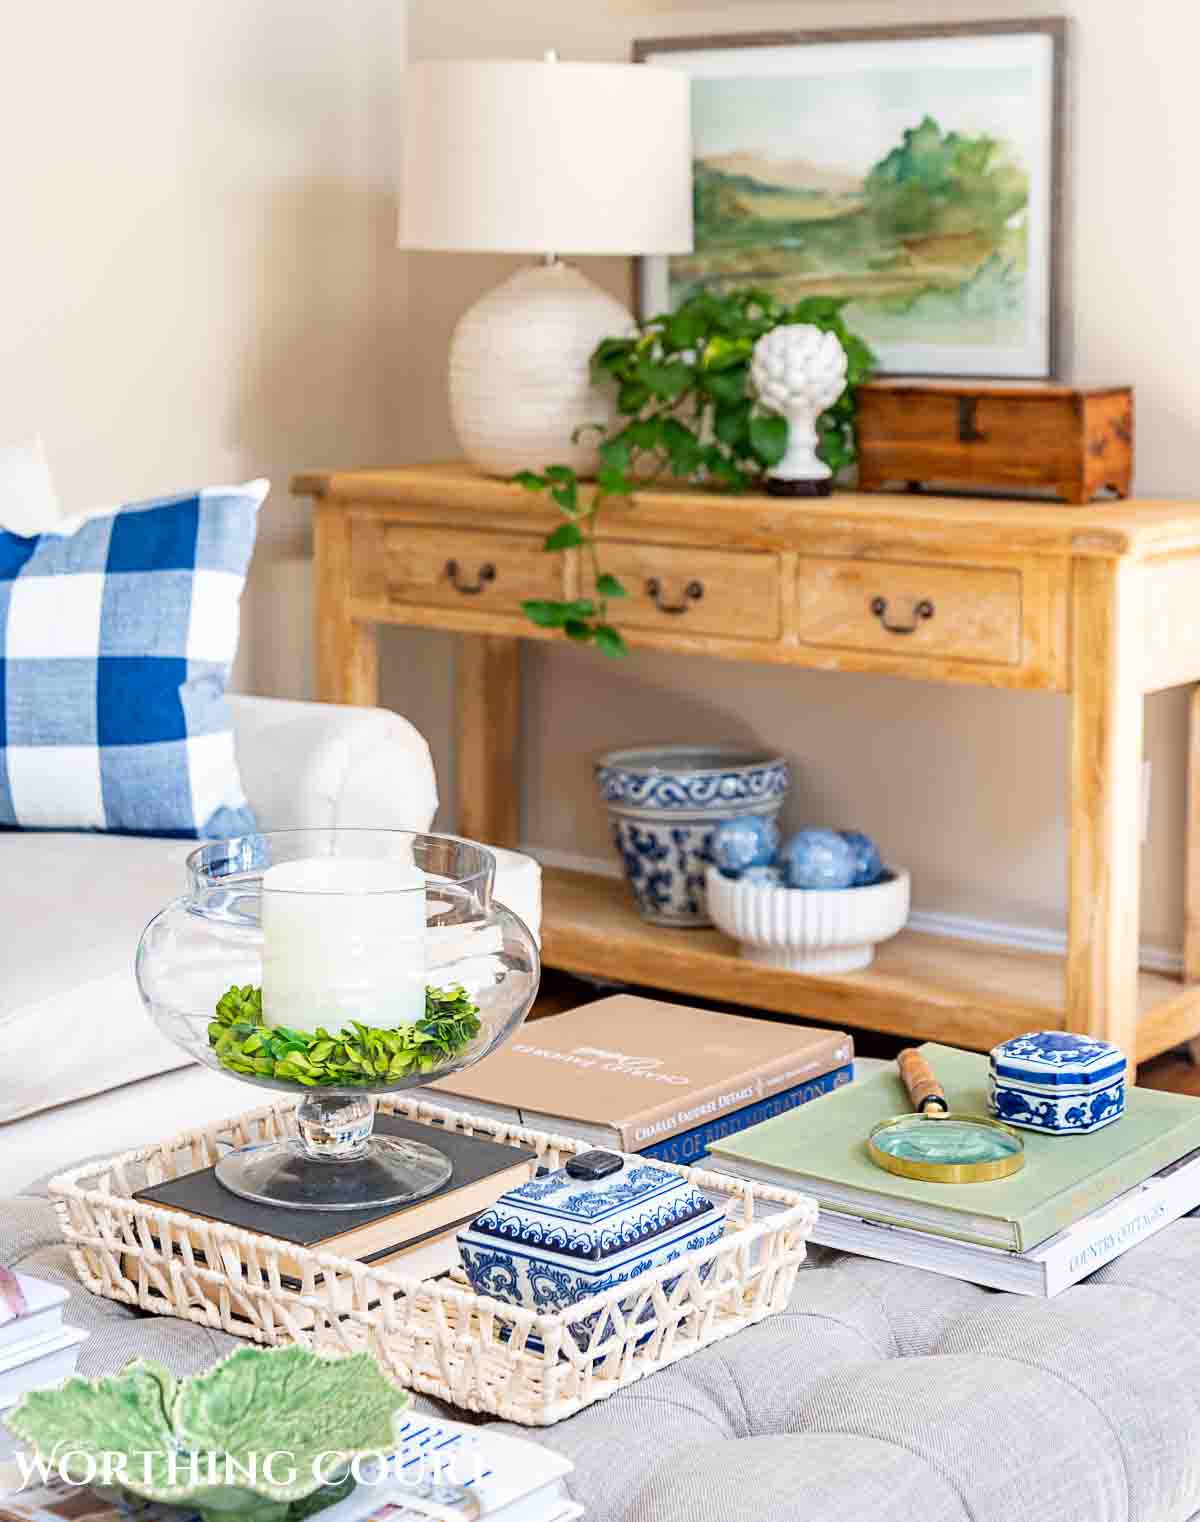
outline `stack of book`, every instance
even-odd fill
[[[435,1192],[408,1206],[383,1205],[359,1210],[312,1211],[262,1204],[236,1196],[219,1182],[212,1166],[143,1188],[133,1197],[198,1218],[213,1220],[312,1251],[323,1251],[377,1266],[385,1265],[416,1279],[436,1277],[459,1265],[455,1233],[505,1192],[533,1178],[538,1154],[531,1148],[517,1148],[482,1137],[447,1131],[436,1134],[436,1146],[450,1158],[453,1168],[449,1181]],[[430,1140],[429,1128],[396,1115],[379,1114],[374,1125],[378,1133],[421,1141]],[[281,1258],[281,1280],[285,1288],[299,1289],[303,1270]],[[135,1255],[126,1253],[122,1269],[132,1278],[138,1273]],[[197,1262],[205,1261],[198,1239],[191,1243]]]
[[[852,1041],[845,1033],[786,1023],[772,1023],[629,995],[614,995],[526,1025],[515,1038],[483,1062],[431,1085],[425,1092],[433,1103],[499,1122],[571,1136],[598,1146],[690,1166],[701,1162],[712,1144],[851,1082],[854,1073]]]
[[[1026,1165],[1012,1177],[985,1183],[935,1184],[886,1173],[871,1163],[864,1141],[875,1124],[912,1108],[897,1073],[888,1070],[715,1145],[707,1165],[715,1171],[800,1190],[816,1198],[821,1212],[812,1242],[1027,1295],[1053,1296],[1200,1205],[1200,1099],[1137,1088],[1127,1091],[1125,1114],[1118,1122],[1087,1135],[1050,1135],[1023,1130]],[[920,1048],[945,1088],[955,1112],[987,1115],[987,1057],[931,1044]]]
[[[533,1023],[482,1063],[419,1092],[439,1106],[507,1124],[562,1134],[600,1146],[690,1165],[703,1159],[710,1144],[851,1082],[853,1075],[853,1044],[845,1033],[783,1023],[776,1024],[620,994]],[[503,1193],[534,1176],[536,1152],[454,1132],[438,1132],[435,1144],[452,1158],[453,1175],[443,1188],[410,1206],[330,1212],[291,1209],[246,1201],[222,1187],[211,1167],[143,1188],[134,1197],[203,1220],[214,1220],[311,1251],[325,1251],[421,1279],[437,1278],[459,1267],[456,1233]],[[378,1132],[428,1140],[428,1128],[398,1116],[380,1114]],[[280,1265],[284,1288],[300,1288],[302,1268],[285,1260]],[[124,1254],[123,1272],[137,1278],[136,1254]],[[196,1233],[189,1233],[193,1255],[203,1265],[203,1247]]]
[[[80,1347],[89,1334],[63,1323],[63,1306],[68,1298],[67,1290],[24,1274],[4,1270],[0,1278],[0,1412],[14,1404],[26,1391],[54,1384],[74,1371]]]

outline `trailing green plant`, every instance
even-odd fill
[[[599,468],[594,486],[587,490],[572,467],[556,463],[512,478],[531,491],[548,493],[565,519],[543,541],[547,552],[580,551],[590,589],[588,594],[568,601],[525,600],[521,608],[534,625],[562,630],[568,638],[615,657],[626,653],[625,642],[608,618],[609,603],[628,594],[618,578],[602,568],[596,534],[599,515],[607,499],[632,496],[638,488],[666,475],[737,493],[751,487],[783,456],[787,445],[787,421],[759,409],[749,389],[750,363],[755,340],[780,324],[808,323],[835,334],[847,355],[847,386],[840,399],[818,419],[818,455],[835,474],[856,459],[854,388],[869,376],[875,357],[870,349],[843,321],[843,299],[816,296],[782,306],[767,292],[746,288],[720,296],[704,290],[688,298],[677,310],[642,321],[634,335],[604,339],[591,356],[592,380],[616,386],[616,425],[585,424],[573,437],[599,433]]]
[[[264,1023],[261,988],[249,985],[231,987],[216,1005],[215,1018],[208,1026],[208,1038],[222,1067],[238,1074],[297,1083],[305,1087],[368,1085],[440,1068],[466,1048],[481,1029],[477,1008],[463,988],[427,989],[425,1014],[419,1021],[391,1029],[371,1027],[354,1020],[333,1033],[320,1026],[313,1032]]]

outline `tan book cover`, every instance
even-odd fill
[[[439,1093],[559,1118],[568,1132],[572,1123],[610,1127],[620,1135],[622,1150],[632,1152],[782,1092],[851,1062],[853,1041],[846,1033],[787,1023],[780,1024],[621,993],[522,1026],[515,1037],[481,1063],[428,1086],[432,1103]]]

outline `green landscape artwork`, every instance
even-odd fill
[[[1051,175],[1052,125],[1048,37],[950,40],[948,53],[927,39],[906,58],[903,43],[773,49],[691,54],[661,59],[692,68],[694,253],[651,262],[643,294],[672,309],[697,290],[758,286],[787,304],[817,293],[846,299],[846,321],[879,352],[883,370],[916,373],[1046,375],[1050,364]]]

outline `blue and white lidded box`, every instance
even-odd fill
[[[679,1174],[635,1155],[593,1150],[572,1157],[564,1167],[506,1192],[457,1236],[460,1254],[468,1278],[478,1294],[551,1314],[721,1240],[727,1211]],[[585,1343],[591,1327],[583,1323],[573,1329],[578,1340]],[[632,1299],[621,1304],[632,1309]]]
[[[1124,1113],[1126,1057],[1116,1045],[1076,1034],[1058,1031],[1026,1034],[997,1045],[990,1054],[989,1091],[990,1105],[997,1118],[1011,1125],[1056,1134],[1086,1134],[1114,1122]]]

